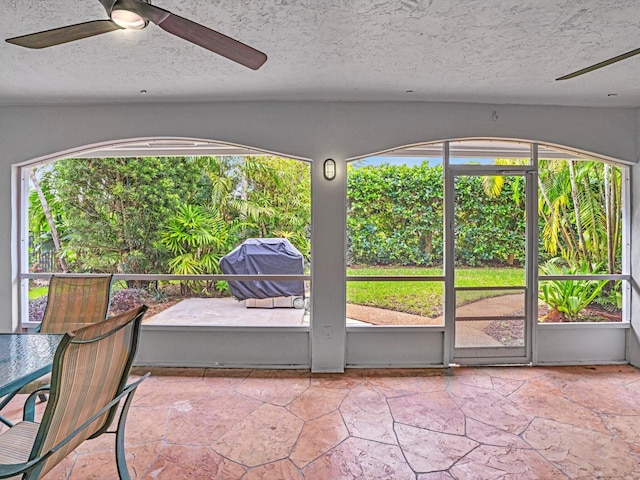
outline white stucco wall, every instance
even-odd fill
[[[15,201],[16,192],[12,188],[12,165],[70,150],[86,145],[132,138],[169,136],[206,139],[242,145],[290,156],[314,159],[312,186],[313,210],[313,263],[312,276],[314,328],[310,343],[316,370],[340,370],[344,364],[345,352],[344,270],[345,172],[344,160],[403,146],[430,141],[471,137],[487,137],[521,139],[560,145],[629,163],[637,163],[640,134],[637,109],[616,109],[446,103],[384,103],[252,102],[253,103],[42,106],[0,106],[0,166],[6,173],[0,180],[0,199],[6,206]],[[16,218],[5,208],[0,215],[0,288],[0,331],[10,331],[17,323],[17,265],[15,259]],[[322,178],[321,162],[330,157],[338,161],[338,177],[330,183]],[[630,342],[630,355],[640,358],[640,350]],[[331,328],[331,338],[325,338],[326,326]]]
[[[2,162],[14,163],[88,144],[126,138],[157,136],[180,136],[210,139],[245,145],[299,157],[317,157],[328,155],[349,158],[425,141],[470,137],[499,137],[530,140],[562,145],[631,162],[636,162],[637,115],[635,109],[588,108],[440,103],[357,103],[250,102],[246,103],[53,106],[0,106],[0,146],[3,150]],[[493,121],[494,110],[499,118]]]
[[[631,211],[630,216],[631,220],[630,237],[631,246],[630,259],[632,279],[631,284],[631,313],[630,318],[632,328],[627,332],[627,361],[640,368],[640,279],[638,273],[640,269],[640,230],[640,168],[636,167],[631,169],[630,182]],[[636,140],[638,160],[640,162],[640,109],[636,110],[636,124],[638,127],[636,134]]]

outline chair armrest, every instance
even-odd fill
[[[33,422],[35,417],[35,404],[36,396],[44,391],[50,391],[50,385],[46,385],[37,389],[30,394],[27,398],[24,405],[23,410],[23,420]]]
[[[0,479],[7,478],[11,478],[24,472],[30,469],[35,466],[37,462],[34,460],[26,463],[16,464],[4,464],[0,465]]]
[[[133,393],[142,382],[152,374],[148,373],[136,381],[126,386],[126,387],[122,392],[76,429],[64,439],[57,444],[41,458],[46,458],[61,448],[83,430],[90,425],[115,405],[119,403],[123,398]]]
[[[65,445],[86,428],[125,397],[132,394],[143,381],[150,376],[149,372],[136,381],[126,386],[122,392],[76,429],[52,448],[40,456],[26,463],[16,464],[10,464],[0,465],[0,478],[8,478],[21,473],[27,472],[48,458]],[[47,390],[46,386],[37,390]],[[30,397],[37,393],[36,390]]]

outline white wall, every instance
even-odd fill
[[[569,323],[539,324],[537,335],[537,357],[536,364],[541,365],[566,365],[616,363],[624,363],[627,359],[625,344],[630,330],[627,323],[602,324],[596,323],[578,325]]]
[[[152,136],[180,136],[219,140],[307,158],[331,156],[349,158],[400,146],[428,141],[475,136],[517,138],[560,144],[630,162],[636,162],[637,112],[633,109],[620,109],[427,103],[338,103],[257,102],[251,103],[54,106],[30,107],[26,106],[0,107],[0,144],[4,162],[15,163],[82,145],[118,139]],[[492,121],[493,111],[498,112],[498,120]]]
[[[640,367],[640,277],[637,272],[640,272],[640,241],[633,239],[640,239],[640,168],[637,167],[632,169],[630,177],[630,192],[632,208],[630,214],[631,221],[630,236],[631,245],[630,258],[632,279],[631,282],[631,328],[628,332],[627,337],[627,360],[636,367]],[[636,140],[638,160],[640,161],[640,109],[638,109],[636,123],[638,127],[636,134]]]
[[[314,333],[311,342],[314,370],[341,370],[344,364],[345,335],[344,328],[344,234],[345,202],[344,160],[407,145],[450,138],[487,137],[522,139],[560,145],[631,163],[638,161],[638,112],[634,109],[618,109],[410,102],[385,103],[264,102],[254,103],[46,106],[0,106],[0,165],[6,173],[0,180],[0,200],[9,206],[15,197],[11,181],[11,165],[92,144],[132,138],[165,136],[207,139],[243,145],[294,157],[309,158],[317,161],[313,168],[312,190],[313,206],[313,257],[312,284]],[[16,222],[8,208],[0,212],[0,287],[0,331],[10,331],[17,323],[16,301],[17,287],[15,249],[10,247],[15,236]],[[330,183],[322,178],[320,163],[330,156],[338,161],[338,177]],[[331,327],[331,339],[317,333],[327,331],[324,327]],[[493,120],[495,110],[499,119]]]

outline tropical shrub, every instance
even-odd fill
[[[621,270],[622,229],[622,169],[600,161],[550,160],[540,160],[539,167],[539,207],[541,250],[546,252],[551,256],[560,256],[570,263],[576,265],[582,262],[603,264],[603,272],[613,274]]]
[[[357,167],[349,166],[347,182],[348,212],[347,218],[348,240],[348,258],[350,263],[364,265],[429,265],[442,263],[443,231],[443,175],[441,166],[430,167],[427,161],[413,168],[405,165],[386,165]]]
[[[145,157],[141,158],[66,159],[55,162],[41,178],[42,190],[50,195],[48,202],[61,234],[63,245],[70,268],[79,272],[88,271],[118,273],[164,273],[169,252],[158,243],[158,234],[163,228],[167,219],[180,203],[189,200],[193,186],[201,175],[201,160],[191,157],[174,157],[168,158]],[[36,208],[31,216],[33,221],[38,213]],[[35,202],[31,202],[31,207],[36,207]]]
[[[46,295],[35,299],[29,299],[29,321],[36,322],[41,322],[44,315],[44,313],[48,301],[48,297]]]
[[[456,206],[455,225],[456,235],[455,248],[457,264],[466,266],[501,265],[515,265],[524,263],[525,247],[524,184],[519,176],[498,177],[503,181],[499,190],[487,193],[486,180],[494,177],[462,176],[456,178]]]
[[[429,266],[441,264],[443,260],[443,174],[441,165],[430,166],[428,160],[417,166],[389,165],[349,167],[347,183],[348,211],[347,219],[349,263],[359,265],[408,265]],[[524,200],[524,184],[515,177],[505,177],[499,192],[487,196],[482,177],[467,176],[456,178],[456,262],[461,265],[472,266],[495,264],[510,265],[524,262],[524,218],[522,205]]]
[[[198,205],[182,204],[168,221],[165,230],[161,232],[160,242],[175,255],[168,263],[169,271],[174,274],[185,275],[211,274],[220,273],[219,266],[219,259],[229,251],[228,239],[229,235],[228,224],[218,215],[207,208]],[[205,288],[206,282],[182,282],[183,290],[201,290]]]
[[[565,317],[570,321],[576,321],[579,313],[595,300],[607,282],[606,280],[577,280],[542,280],[540,287],[539,298],[551,308],[551,312],[546,316],[551,321]],[[569,267],[561,264],[562,259],[554,258],[540,267],[541,273],[545,275],[586,275],[594,273],[597,268],[583,261],[578,267]]]
[[[245,158],[242,167],[244,191],[248,203],[260,207],[263,214],[251,218],[254,228],[251,232],[252,236],[261,237],[287,238],[301,253],[308,262],[310,258],[311,189],[310,170],[308,163],[275,157],[256,157],[250,156]]]
[[[143,304],[148,303],[151,298],[148,290],[139,288],[123,288],[112,293],[109,310],[109,315],[116,315]]]
[[[607,282],[607,285],[601,290],[599,294],[594,300],[594,302],[601,306],[605,310],[610,312],[621,311],[623,304],[622,287],[622,283],[619,279],[618,281],[613,281]]]

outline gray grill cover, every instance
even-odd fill
[[[220,260],[220,266],[223,274],[303,274],[303,255],[285,238],[250,238],[234,249]],[[285,296],[304,296],[304,281],[228,281],[230,292],[239,300],[258,299]]]

